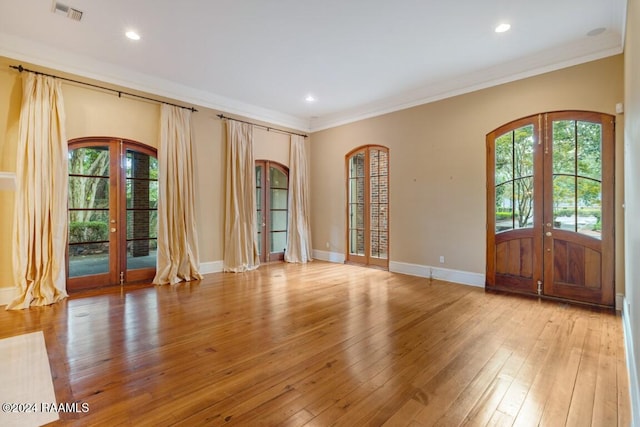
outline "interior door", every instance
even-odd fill
[[[614,302],[614,233],[613,226],[614,124],[612,116],[597,113],[571,111],[542,114],[524,118],[500,127],[487,136],[487,263],[486,286],[490,288],[556,297],[601,305],[612,306]]]
[[[107,138],[84,138],[69,142],[69,173],[67,278],[67,287],[71,290],[98,287],[152,279],[155,273],[157,240],[157,203],[158,187],[157,178],[158,168],[154,150],[132,141]]]

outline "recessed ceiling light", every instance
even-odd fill
[[[140,40],[141,37],[140,36],[137,32],[130,30],[125,33],[126,37],[132,40]]]
[[[503,24],[499,24],[495,29],[495,32],[498,33],[502,33],[508,31],[511,27],[511,25],[507,23],[501,23]]]
[[[305,99],[308,102],[315,102],[316,100],[316,98],[312,95],[310,94],[306,96]]]

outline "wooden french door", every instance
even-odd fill
[[[259,253],[261,262],[284,260],[284,255],[287,242],[288,191],[288,168],[276,162],[263,160],[256,160],[256,197]]]
[[[389,254],[389,153],[387,147],[377,146],[364,146],[346,154],[347,186],[347,223],[348,225],[346,262],[380,267],[388,270]]]
[[[101,137],[76,139],[69,142],[69,182],[68,221],[67,286],[69,290],[89,288],[149,280],[155,276],[157,240],[158,165],[155,150],[133,141]]]
[[[542,114],[524,118],[505,125],[487,135],[487,259],[486,288],[542,295],[613,307],[614,301],[614,117],[606,114],[577,111],[567,111]]]

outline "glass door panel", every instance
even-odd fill
[[[261,261],[265,262],[264,258],[266,243],[264,239],[265,235],[264,230],[266,226],[266,220],[264,216],[265,209],[264,205],[265,199],[263,196],[264,191],[263,184],[264,180],[263,173],[264,168],[262,164],[255,166],[256,184],[256,196],[257,218],[257,229],[258,251]]]
[[[601,160],[602,132],[602,125],[598,123],[588,122],[577,120],[559,120],[553,122],[553,211],[553,221],[554,227],[587,235],[599,239],[601,238],[602,197],[602,164]]]
[[[349,244],[349,253],[353,255],[365,256],[365,238],[364,240],[365,229],[365,152],[360,152],[351,157],[349,161],[349,193],[348,197],[349,203],[349,233],[351,237]]]
[[[504,126],[489,134],[487,140],[489,150],[487,158],[488,184],[487,217],[492,223],[487,228],[493,232],[487,233],[487,286],[501,286],[519,292],[536,292],[537,280],[542,274],[542,264],[535,264],[542,245],[542,237],[535,228],[540,226],[542,215],[542,193],[537,186],[536,175],[542,173],[542,164],[541,153],[538,149],[540,128],[536,123],[535,118],[526,118]]]
[[[287,242],[287,226],[288,204],[288,176],[284,169],[276,166],[270,163],[268,166],[269,170],[269,185],[270,189],[269,194],[269,256],[271,260],[284,258],[284,254]]]
[[[284,259],[284,254],[287,242],[288,192],[288,169],[284,166],[271,161],[259,160],[256,163],[256,199],[258,231],[258,242],[260,261],[265,262]]]
[[[158,192],[158,161],[154,156],[132,149],[126,149],[125,154],[126,224],[126,270],[145,269],[155,269],[157,250],[157,214]]]
[[[370,245],[370,256],[377,259],[386,260],[388,255],[388,241],[386,231],[388,227],[387,217],[388,211],[388,157],[387,152],[379,149],[370,149],[370,158],[369,175],[370,179],[369,186],[370,195],[369,200]]]
[[[534,163],[534,125],[528,124],[502,134],[495,139],[494,187],[495,201],[495,231],[498,232],[516,229],[533,227],[534,209],[534,181],[533,177]]]
[[[388,268],[389,245],[389,197],[388,150],[383,147],[370,146],[360,149],[347,155],[347,196],[348,200],[347,213],[347,261],[368,265],[376,265],[381,267]]]
[[[68,277],[72,278],[86,276],[91,276],[94,281],[100,284],[107,284],[111,279],[112,248],[110,228],[111,208],[111,154],[108,146],[94,146],[92,147],[81,147],[69,150],[68,165],[69,174],[68,211]]]
[[[149,279],[155,275],[157,239],[158,163],[153,150],[130,141],[106,138],[86,138],[69,142],[68,248],[68,289],[88,288]]]

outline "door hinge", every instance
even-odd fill
[[[543,282],[539,280],[537,282],[537,293],[538,295],[542,295],[542,288]]]
[[[120,272],[120,285],[122,286],[124,283],[124,272]]]

